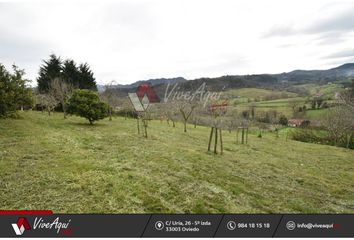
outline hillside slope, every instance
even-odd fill
[[[64,120],[61,114],[48,115],[40,112],[23,112],[23,119],[14,120],[10,119],[0,120],[0,209],[50,209],[57,213],[354,213],[354,155],[352,150],[327,146],[290,141],[267,134],[261,140],[251,133],[248,145],[236,145],[234,133],[224,132],[224,155],[214,155],[206,152],[209,129],[204,127],[189,127],[189,133],[183,133],[181,123],[174,128],[158,121],[152,121],[149,126],[149,138],[145,139],[136,133],[136,121],[132,119],[116,118],[111,122],[104,120],[93,126],[89,126],[84,119],[73,117]]]

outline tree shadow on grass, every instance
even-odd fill
[[[89,128],[104,127],[108,125],[104,123],[99,123],[99,122],[92,124],[91,124],[88,122],[68,122],[65,124],[70,124],[68,125],[83,127]]]

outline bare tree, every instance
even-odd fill
[[[143,112],[139,112],[137,118],[137,123],[138,133],[140,133],[140,124],[142,125],[143,131],[143,135],[146,139],[148,136],[148,131],[147,133],[148,123],[151,117],[151,113],[147,110]]]
[[[239,123],[237,130],[237,139],[236,141],[238,144],[239,130],[241,130],[241,144],[247,144],[248,142],[248,136],[249,130],[250,120],[246,118],[243,118]]]
[[[352,85],[351,89],[348,89],[339,94],[339,103],[344,105],[349,108],[348,109],[348,110],[354,113],[354,79],[352,79]]]
[[[165,115],[167,119],[167,121],[168,125],[170,121],[172,122],[172,126],[174,127],[176,126],[176,122],[178,119],[179,114],[179,110],[176,102],[172,101],[161,104],[163,105],[162,106],[162,111]]]
[[[176,104],[177,108],[181,115],[183,124],[184,124],[184,132],[187,132],[187,123],[197,105],[195,102],[189,101],[178,101],[180,102],[176,102]]]
[[[327,130],[330,136],[330,138],[333,142],[335,146],[345,146],[348,148],[351,143],[354,136],[354,112],[350,111],[350,107],[339,105],[338,106],[331,108],[328,112],[323,121],[323,124]]]
[[[63,79],[59,78],[56,78],[51,81],[49,89],[49,95],[53,98],[59,103],[61,104],[64,115],[64,117],[65,119],[67,115],[66,111],[67,107],[67,101],[70,97],[72,93],[73,89],[73,86],[70,84],[65,82]],[[54,101],[50,101],[48,102],[52,102]]]
[[[36,97],[36,102],[42,106],[44,106],[46,109],[48,113],[48,115],[51,115],[51,113],[57,105],[59,103],[53,95],[49,94],[37,94]]]
[[[223,154],[223,145],[222,130],[223,122],[221,117],[225,115],[227,111],[227,103],[220,103],[222,104],[214,103],[216,104],[211,104],[209,111],[211,117],[211,121],[210,124],[211,128],[208,145],[208,151],[210,151],[212,143],[213,137],[214,139],[214,151],[213,149],[214,154],[217,154],[218,139],[219,140],[220,146],[220,154]]]
[[[331,138],[336,146],[345,145],[348,149],[352,142],[354,135],[354,79],[352,79],[352,88],[346,90],[340,93],[338,101],[337,106],[330,108],[323,122],[330,135]]]
[[[239,124],[241,121],[241,119],[237,111],[228,111],[225,115],[225,123],[230,134],[233,130],[234,130],[238,128]]]
[[[255,119],[256,111],[256,106],[253,102],[252,105],[251,103],[249,108],[250,116],[251,120],[254,120]]]
[[[196,103],[196,105],[193,112],[191,118],[190,116],[191,120],[192,124],[193,122],[194,128],[198,127],[196,126],[201,123],[202,118],[204,110],[204,106],[200,103]]]
[[[106,85],[105,86],[105,90],[100,95],[101,100],[107,103],[109,107],[108,111],[109,115],[109,120],[112,121],[113,108],[114,110],[118,105],[118,100],[114,86],[115,85],[115,81],[113,81]]]

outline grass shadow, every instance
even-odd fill
[[[88,123],[84,122],[66,122],[63,124],[68,124],[74,126],[84,127],[89,128],[102,127],[107,126],[107,124],[101,123],[97,123],[91,124],[87,122]]]

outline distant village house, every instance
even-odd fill
[[[288,122],[288,126],[295,127],[301,127],[308,126],[310,123],[310,121],[305,119],[289,119]]]

